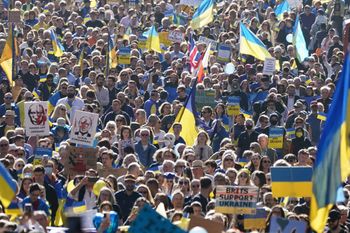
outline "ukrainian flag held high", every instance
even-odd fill
[[[18,48],[16,45],[16,40],[17,39],[13,38],[13,27],[10,27],[8,33],[8,37],[0,59],[0,65],[4,71],[11,86],[12,84],[12,80],[13,72],[12,74],[14,56],[19,54],[18,49]]]
[[[155,26],[152,26],[149,30],[147,34],[147,43],[146,41],[147,48],[148,50],[152,50],[159,53],[163,53],[162,52],[160,45],[160,41],[159,36],[156,30]]]
[[[313,185],[312,190],[313,193],[311,201],[310,216],[310,226],[317,232],[323,232],[324,228],[326,224],[329,212],[337,200],[337,190],[341,187],[342,181],[344,181],[350,173],[350,112],[347,110],[350,109],[350,57],[348,53],[343,66],[343,70],[341,76],[338,81],[332,102],[325,125],[318,147],[318,151],[314,165],[312,181]]]
[[[304,37],[299,19],[299,14],[296,18],[293,30],[293,45],[295,46],[296,50],[296,55],[299,61],[301,62],[305,61],[303,60],[309,56],[308,48],[307,50],[306,42]]]
[[[62,45],[58,39],[56,35],[53,30],[50,30],[50,35],[51,39],[54,52],[54,55],[57,57],[61,57],[63,55],[64,49]]]
[[[116,67],[118,64],[118,59],[116,54],[116,50],[115,43],[114,44],[113,40],[111,36],[109,36],[108,48],[109,68],[116,68]]]
[[[0,185],[2,188],[1,192],[0,193],[0,199],[5,208],[6,208],[11,204],[12,200],[16,195],[17,189],[17,185],[15,181],[13,179],[8,171],[2,163],[0,163]]]
[[[214,1],[212,0],[203,0],[195,12],[192,18],[190,25],[192,28],[193,29],[197,29],[201,28],[206,25],[212,22],[214,18],[213,15]]]
[[[289,4],[287,0],[285,0],[278,5],[277,6],[275,10],[275,13],[278,19],[281,20],[283,19],[283,13],[286,12],[290,11],[291,9]]]
[[[250,55],[256,58],[256,59],[264,61],[266,57],[267,58],[270,58],[271,56],[265,46],[259,38],[255,36],[253,32],[252,32],[242,23],[240,23],[240,53],[243,54]]]
[[[195,101],[196,83],[198,82],[195,82],[186,101],[184,106],[182,107],[178,113],[174,122],[177,123],[181,123],[182,127],[182,131],[181,131],[180,135],[185,141],[187,146],[188,145],[193,145],[197,136],[198,132],[199,132],[196,126],[197,113],[195,107]],[[173,133],[172,127],[169,131],[169,132]]]

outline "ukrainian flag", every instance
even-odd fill
[[[41,91],[36,87],[35,87],[32,92],[34,98],[35,98],[39,100],[40,100],[41,95]]]
[[[73,202],[73,205],[71,206],[74,213],[82,213],[86,211],[87,209],[85,201],[81,201],[79,202]]]
[[[62,56],[64,51],[64,47],[61,44],[53,30],[50,30],[50,35],[51,39],[54,52],[54,54],[56,57],[60,57]]]
[[[283,13],[285,12],[289,12],[291,9],[289,4],[287,0],[285,0],[282,2],[276,7],[275,12],[276,15],[279,20],[282,20],[283,18]]]
[[[319,112],[317,116],[317,120],[318,119],[322,121],[326,121],[327,118],[326,113],[320,112]]]
[[[350,115],[348,111],[350,108],[350,97],[349,93],[350,89],[350,58],[348,53],[343,66],[342,74],[337,84],[337,86],[330,109],[328,114],[329,118],[325,123],[324,132],[321,137],[318,148],[312,179],[313,184],[310,214],[310,223],[313,229],[318,232],[323,232],[325,224],[326,224],[329,211],[337,201],[337,190],[350,173]]]
[[[196,138],[199,131],[198,130],[196,126],[197,113],[195,107],[195,101],[196,83],[198,82],[195,82],[191,89],[190,93],[186,101],[184,106],[182,107],[178,113],[174,122],[177,122],[182,124],[182,130],[180,134],[181,137],[185,140],[186,144],[190,146],[194,144]],[[173,133],[172,126],[169,132]]]
[[[18,53],[18,48],[16,44],[16,39],[14,38],[13,31],[13,27],[10,27],[9,31],[8,32],[8,37],[4,48],[2,54],[0,58],[0,65],[4,71],[11,86],[13,85],[12,77],[13,77],[12,71],[13,67],[13,61]]]
[[[118,64],[118,59],[116,54],[116,50],[115,43],[113,41],[111,36],[109,36],[108,47],[108,52],[109,64],[109,68],[115,68]]]
[[[244,221],[243,219],[244,228],[245,230],[252,229],[264,229],[266,225],[266,220],[268,212],[267,213],[266,209],[261,207],[262,208],[257,208],[256,213],[257,214],[251,215],[244,214]]]
[[[126,30],[124,36],[123,34],[123,39],[129,40],[129,37],[132,33],[132,31],[130,27],[129,26]]]
[[[9,0],[2,0],[3,6],[6,10],[7,9],[9,8]]]
[[[203,0],[195,12],[190,23],[190,25],[194,30],[197,29],[201,28],[208,24],[212,22],[214,18],[213,15],[214,1],[212,0]]]
[[[246,27],[245,27],[243,23],[240,23],[240,53],[243,54],[250,55],[254,57],[259,60],[264,61],[266,57],[267,58],[271,58],[271,56],[265,46],[257,36]]]
[[[287,197],[285,196],[294,197],[310,197],[312,193],[312,188],[311,190],[312,185],[311,181],[312,175],[312,167],[271,167],[271,179],[272,193],[274,197]]]
[[[297,15],[293,29],[293,45],[295,46],[296,50],[296,56],[300,62],[303,62],[305,58],[306,58],[309,56],[309,52],[307,48],[304,36],[302,30],[301,25],[299,19],[299,15]]]
[[[149,30],[147,34],[146,48],[149,50],[152,50],[159,53],[163,53],[162,52],[160,45],[160,41],[159,36],[155,28],[155,26],[152,26]]]
[[[48,102],[48,114],[50,115],[53,111],[58,101],[61,97],[60,92],[57,92],[53,94],[48,100],[49,104]]]
[[[5,208],[9,207],[13,199],[16,195],[17,189],[17,185],[16,181],[12,178],[10,174],[3,164],[0,161],[0,185],[2,188],[2,189],[0,193],[0,201],[1,201]]]
[[[14,221],[17,217],[22,215],[22,210],[19,206],[18,203],[12,202],[11,202],[9,206],[5,209],[5,213],[6,215],[10,215],[11,216],[10,219],[12,221]]]

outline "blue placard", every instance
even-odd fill
[[[233,104],[238,104],[239,106],[240,101],[240,97],[238,96],[229,96],[227,100],[228,103]]]
[[[52,154],[53,150],[49,148],[45,148],[37,147],[34,152],[35,156],[37,156],[41,157],[45,155],[49,155],[47,156],[52,157]]]
[[[142,209],[138,214],[137,218],[132,223],[128,231],[130,233],[185,233],[185,231],[184,231],[178,227],[172,224],[170,221],[159,214],[148,205],[145,205]]]
[[[284,218],[282,218],[276,217],[275,216],[271,218],[270,228],[270,232],[291,233],[289,232],[302,233],[306,232],[306,230],[307,226],[305,221],[291,220]]]

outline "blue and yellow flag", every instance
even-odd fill
[[[348,53],[343,66],[343,69],[334,94],[333,99],[324,128],[318,147],[318,151],[314,165],[314,170],[312,180],[313,186],[312,190],[313,194],[311,201],[310,218],[311,227],[317,232],[323,232],[327,219],[329,211],[337,201],[337,191],[350,173],[350,114],[348,109],[350,109],[350,93],[349,95],[350,87],[350,58]]]
[[[19,54],[18,46],[16,44],[16,40],[13,36],[13,27],[10,27],[8,33],[8,37],[6,41],[6,43],[0,58],[0,65],[5,73],[10,84],[12,87],[13,83],[12,79],[13,77],[13,61],[15,57],[15,56]]]
[[[287,0],[285,0],[278,5],[277,6],[275,10],[275,13],[278,19],[281,20],[283,19],[283,13],[286,12],[290,11],[291,9],[289,4]]]
[[[318,112],[317,119],[318,119],[322,121],[326,121],[327,118],[326,113],[322,112]]]
[[[306,58],[309,56],[309,52],[307,48],[304,36],[302,30],[301,25],[299,19],[299,14],[296,18],[295,23],[293,29],[293,45],[295,46],[296,52],[296,56],[300,62],[303,62],[305,58]]]
[[[64,48],[58,39],[56,35],[53,30],[50,30],[50,35],[53,48],[54,52],[54,56],[59,57],[63,56]]]
[[[197,137],[198,132],[199,132],[196,125],[196,120],[198,117],[198,115],[195,108],[195,101],[196,83],[198,82],[195,82],[191,89],[190,93],[184,105],[180,110],[178,113],[174,122],[177,123],[181,123],[182,127],[182,132],[181,130],[180,136],[185,140],[186,144],[190,146],[194,144],[195,140]],[[172,126],[169,132],[173,134]]]
[[[147,36],[146,47],[148,50],[152,50],[159,53],[163,53],[162,52],[160,45],[160,41],[159,36],[156,30],[155,26],[152,26],[147,33]]]
[[[272,57],[261,40],[242,23],[240,23],[240,53],[243,54],[250,55],[254,57],[259,60],[264,61],[266,57],[267,58],[271,58]]]
[[[272,193],[274,197],[287,197],[285,196],[294,197],[310,197],[312,193],[311,190],[312,185],[311,181],[312,175],[312,167],[271,167],[271,179]]]
[[[1,189],[0,195],[0,199],[5,208],[7,208],[11,203],[13,199],[16,195],[17,190],[17,186],[16,182],[11,176],[9,172],[1,162],[0,163],[0,186],[2,190]]]
[[[49,104],[48,102],[48,114],[51,114],[53,111],[58,101],[61,97],[60,92],[57,92],[53,94],[48,100]]]
[[[9,206],[5,209],[5,212],[6,214],[11,216],[10,219],[12,221],[13,221],[18,217],[22,215],[22,209],[20,208],[18,203],[12,202],[11,202]]]
[[[108,47],[108,52],[109,64],[109,68],[116,68],[116,67],[118,64],[118,59],[116,53],[116,49],[115,44],[111,36],[109,36]]]
[[[212,22],[214,18],[213,14],[214,2],[213,0],[203,0],[195,12],[190,23],[190,25],[194,30],[197,29],[201,28],[208,24]]]

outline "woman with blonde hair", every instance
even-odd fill
[[[60,104],[56,106],[55,107],[51,117],[51,121],[52,123],[56,123],[57,119],[60,118],[60,117],[65,119],[66,120],[66,124],[69,125],[70,125],[69,117],[68,116],[67,112],[67,108],[64,104]]]
[[[155,204],[155,203],[150,190],[145,184],[141,184],[137,187],[136,191],[139,193],[145,198],[149,201],[149,202],[153,207]]]
[[[194,146],[193,146],[195,154],[200,160],[204,161],[208,160],[213,153],[212,147],[208,145],[210,142],[209,135],[204,131],[200,131],[197,135]]]
[[[242,169],[238,172],[237,177],[237,182],[236,182],[238,186],[251,186],[253,185],[251,181],[250,172],[248,169]]]

